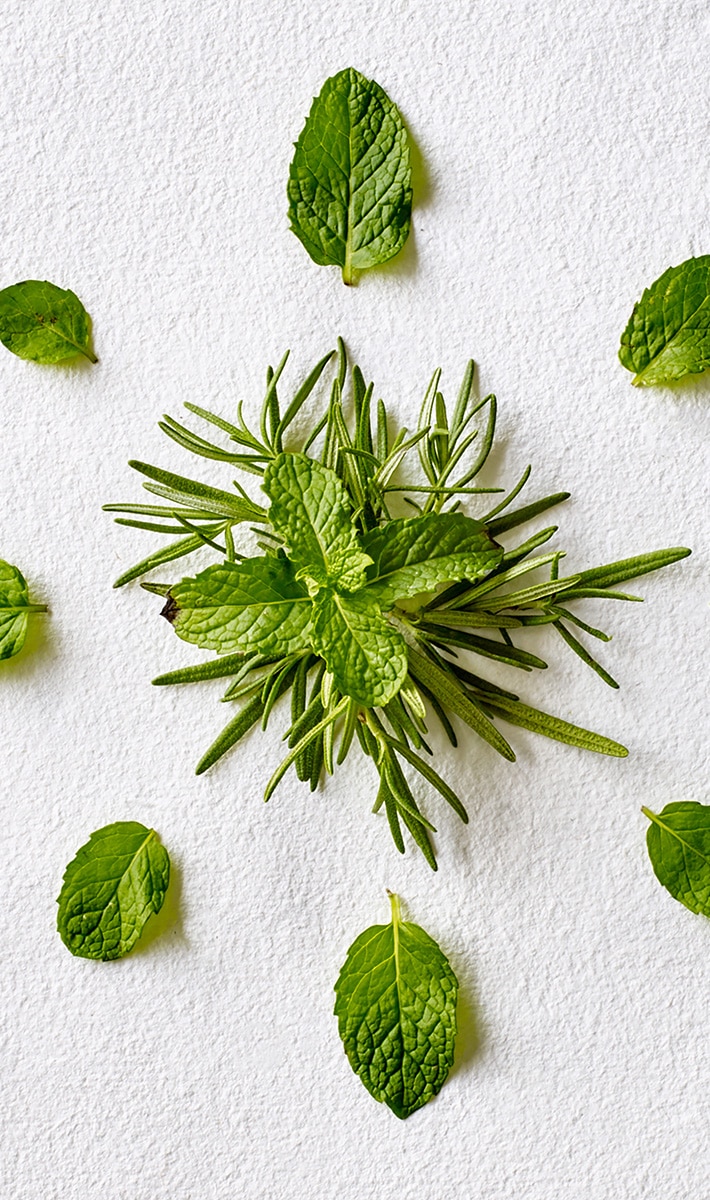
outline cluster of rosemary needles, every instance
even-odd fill
[[[460,720],[511,762],[516,755],[499,725],[514,725],[581,748],[620,757],[628,754],[623,745],[526,704],[512,681],[515,673],[543,670],[547,663],[523,647],[529,628],[546,625],[611,687],[619,686],[588,648],[610,638],[573,611],[577,601],[590,598],[639,599],[615,588],[688,555],[688,548],[659,550],[562,576],[563,550],[547,548],[558,527],[550,524],[517,543],[509,535],[570,497],[564,490],[521,505],[516,503],[531,474],[528,466],[510,492],[475,485],[494,443],[497,409],[495,396],[476,397],[473,362],[468,363],[454,406],[446,404],[437,370],[426,390],[416,430],[393,429],[387,411],[339,341],[337,350],[320,359],[284,407],[279,392],[288,355],[268,374],[258,430],[249,429],[240,404],[233,422],[189,402],[186,410],[216,431],[214,442],[167,415],[159,425],[169,437],[198,458],[228,463],[258,484],[251,495],[239,480],[229,491],[134,460],[130,465],[145,476],[144,488],[164,503],[106,505],[121,524],[165,535],[167,544],[120,576],[117,587],[208,547],[219,560],[194,576],[142,585],[167,599],[163,612],[181,638],[218,653],[216,658],[157,677],[159,686],[229,678],[224,698],[238,709],[196,767],[199,774],[212,766],[258,722],[264,730],[282,698],[289,694],[288,753],[266,787],[267,800],[289,767],[313,789],[355,750],[372,759],[379,780],[374,809],[384,807],[395,846],[403,852],[405,828],[434,869],[433,825],[422,809],[421,783],[435,789],[466,822],[465,805],[434,767],[426,731],[437,721],[455,748]],[[306,437],[294,433],[305,406],[334,357],[336,369],[327,406]],[[260,555],[248,556],[238,551],[234,533],[244,523],[256,533]],[[476,520],[461,513],[462,504],[494,492],[494,503]],[[489,662],[511,668],[511,687],[504,687],[487,676]]]

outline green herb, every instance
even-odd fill
[[[80,300],[71,290],[64,290],[49,282],[30,280],[15,284],[0,291],[0,342],[20,358],[44,364],[56,364],[84,355],[92,364],[98,361],[91,348],[90,319]]]
[[[710,807],[694,802],[687,801],[668,804],[658,816],[645,807],[641,809],[651,822],[647,832],[648,851],[655,874],[663,886],[681,903],[694,912],[710,917]]]
[[[340,1035],[351,1066],[371,1095],[403,1120],[436,1096],[445,1082],[453,1062],[456,1027],[457,980],[438,944],[419,926],[401,920],[399,897],[390,893],[392,919],[389,925],[373,926],[362,933],[351,946],[337,982],[335,1011]]]
[[[170,864],[167,852],[159,842],[155,832],[136,822],[116,822],[94,832],[66,869],[59,899],[58,929],[64,943],[74,956],[104,961],[122,957],[129,953],[140,936],[150,916],[161,909],[169,883]]]
[[[412,192],[407,134],[398,111],[381,87],[350,67],[327,80],[315,101],[296,145],[288,182],[289,216],[292,229],[316,264],[341,266],[344,283],[353,284],[355,272],[388,261],[402,249],[409,232]]]
[[[487,663],[518,673],[544,669],[547,663],[521,645],[529,629],[543,624],[609,685],[618,686],[581,639],[610,640],[575,612],[576,601],[597,598],[638,599],[616,590],[618,585],[687,556],[686,548],[662,550],[560,577],[561,549],[539,552],[557,531],[554,525],[504,548],[511,532],[569,496],[562,491],[514,508],[530,468],[504,498],[485,496],[500,489],[475,486],[493,444],[497,412],[495,397],[475,398],[471,362],[452,411],[440,392],[437,371],[426,393],[416,432],[392,430],[382,401],[374,411],[372,390],[357,367],[350,368],[341,342],[327,410],[300,440],[292,430],[332,356],[322,358],[284,407],[277,392],[286,360],[269,372],[258,434],[246,426],[240,406],[234,423],[189,403],[188,410],[220,431],[227,444],[210,441],[168,416],[160,427],[193,454],[243,470],[262,486],[258,504],[238,482],[230,493],[140,462],[131,464],[147,478],[144,487],[165,503],[110,505],[122,524],[164,535],[170,542],[120,577],[117,586],[200,550],[216,553],[221,561],[173,584],[151,581],[143,586],[165,598],[164,614],[182,639],[218,653],[219,658],[159,676],[157,685],[227,678],[226,703],[244,703],[197,765],[198,774],[212,766],[258,722],[265,729],[281,698],[290,693],[292,721],[284,734],[289,750],[265,790],[267,800],[290,767],[313,789],[354,751],[372,759],[379,781],[374,808],[384,810],[396,846],[403,852],[405,829],[435,869],[431,822],[420,808],[420,786],[435,790],[465,822],[465,806],[432,765],[426,724],[437,721],[455,747],[457,721],[462,721],[509,761],[516,757],[497,722],[521,727],[578,747],[620,757],[628,753],[621,744],[527,705],[514,691],[487,676]],[[235,548],[235,533],[241,523],[256,531],[260,554],[249,559]],[[463,499],[489,505],[478,520],[457,511]],[[420,477],[401,474],[416,455]],[[400,517],[394,508],[406,503],[414,516]]]
[[[688,375],[702,372],[710,367],[710,255],[704,255],[668,269],[646,290],[635,307],[621,340],[620,360],[627,369],[635,373],[632,383],[636,386],[650,386],[674,382]]]
[[[28,589],[25,579],[16,567],[0,560],[0,660],[9,658],[19,653],[24,645],[27,632],[29,615],[33,613],[43,613],[47,611],[47,605],[30,603]]]

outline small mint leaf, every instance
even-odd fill
[[[289,176],[288,190],[290,226],[316,264],[341,266],[345,284],[353,283],[353,272],[388,261],[400,251],[409,233],[412,196],[408,140],[401,116],[382,88],[351,67],[328,79],[313,104],[296,146]]]
[[[34,612],[46,612],[46,606],[42,605],[30,604],[27,583],[18,568],[0,559],[0,660],[7,659],[19,653],[24,645],[27,632],[29,615]]]
[[[634,309],[621,339],[619,357],[622,365],[636,374],[632,382],[636,386],[651,386],[674,382],[688,375],[702,372],[710,367],[710,255],[704,255],[668,269],[645,291]]]
[[[158,840],[155,832],[136,822],[116,822],[94,832],[66,869],[60,895],[57,927],[64,943],[74,956],[104,961],[122,957],[129,953],[140,936],[148,919],[162,907],[169,881],[170,864],[167,852]]]
[[[690,801],[667,804],[660,814],[655,814],[646,808],[641,809],[651,822],[647,832],[647,846],[653,869],[660,883],[681,903],[692,911],[710,917],[710,807]]]
[[[0,290],[0,342],[20,358],[44,364],[55,364],[69,360],[81,355],[93,363],[98,362],[90,347],[90,319],[82,303],[72,291],[62,289],[47,281],[28,280]]]
[[[374,1099],[385,1103],[402,1120],[431,1100],[443,1086],[453,1063],[456,1029],[457,978],[436,942],[420,926],[400,920],[398,898],[392,895],[392,923],[386,926],[373,926],[362,933],[351,946],[337,982],[335,1010],[339,1031],[350,1064]]]

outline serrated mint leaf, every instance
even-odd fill
[[[56,364],[82,355],[94,364],[97,360],[90,347],[90,319],[82,303],[72,291],[62,289],[47,281],[28,280],[0,290],[0,342],[20,358],[44,364]]]
[[[400,114],[381,87],[350,67],[327,80],[315,101],[296,145],[288,182],[289,214],[292,229],[316,264],[341,266],[344,283],[353,283],[353,272],[386,262],[400,251],[409,233],[412,194],[408,139]]]
[[[312,641],[314,650],[322,656],[340,692],[368,707],[385,705],[399,690],[407,674],[407,651],[403,637],[382,615],[378,604],[363,591],[350,595],[343,595],[324,589],[314,599]]]
[[[332,585],[343,591],[357,591],[365,582],[365,568],[371,564],[371,558],[362,552],[352,520],[352,510],[346,489],[336,473],[304,454],[282,453],[266,467],[263,486],[271,501],[268,515],[273,528],[283,539],[287,550],[300,576],[311,580],[316,587]]]
[[[163,613],[182,639],[221,654],[256,651],[267,654],[284,654],[305,647],[308,643],[306,636],[313,608],[306,588],[296,577],[293,566],[284,556],[253,557],[240,563],[225,562],[208,568],[193,578],[187,578],[170,588]]]
[[[620,360],[627,369],[635,373],[632,383],[636,386],[653,386],[677,381],[687,375],[703,372],[710,367],[710,255],[704,255],[668,269],[645,291],[635,307],[621,339]]]
[[[45,605],[30,604],[28,588],[25,580],[18,568],[0,559],[0,660],[7,659],[19,653],[24,645],[27,633],[29,614],[47,611]]]
[[[447,960],[435,941],[419,926],[401,920],[397,896],[392,896],[392,921],[390,925],[370,927],[351,946],[337,982],[335,1013],[349,1063],[374,1099],[386,1103],[399,1118],[406,1118],[433,1098],[443,1086],[453,1062],[456,1027],[457,980]]]
[[[94,832],[66,869],[60,895],[57,927],[64,944],[76,956],[105,961],[122,957],[129,953],[142,933],[148,919],[162,907],[169,881],[170,864],[167,852],[158,840],[155,832],[136,822],[116,822]]]
[[[473,581],[496,567],[502,558],[503,550],[494,544],[483,525],[461,514],[428,514],[418,517],[392,521],[366,535],[362,545],[373,561],[367,589],[383,606],[434,589],[441,584],[467,579]]]
[[[710,917],[710,807],[691,801],[669,803],[658,816],[646,808],[641,809],[651,822],[647,832],[647,846],[654,872],[661,883],[674,897],[692,911]]]

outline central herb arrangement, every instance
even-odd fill
[[[535,554],[558,530],[553,525],[506,549],[500,539],[569,496],[563,491],[511,510],[531,471],[477,521],[457,510],[465,497],[502,490],[473,485],[492,449],[496,422],[496,399],[474,396],[474,363],[469,363],[453,410],[446,407],[436,372],[426,392],[416,432],[392,432],[385,409],[339,342],[336,371],[326,412],[291,449],[284,444],[335,351],[319,361],[282,412],[278,389],[286,360],[269,372],[258,434],[248,429],[239,406],[235,424],[191,403],[186,408],[225,434],[232,447],[223,448],[166,416],[160,427],[176,442],[198,456],[228,463],[258,478],[268,507],[252,499],[239,482],[228,492],[137,461],[130,464],[148,478],[143,487],[168,502],[162,505],[108,505],[106,510],[125,514],[118,523],[168,535],[171,544],[139,563],[117,581],[117,587],[206,546],[218,553],[220,562],[174,584],[147,582],[142,586],[167,598],[163,613],[182,639],[218,653],[219,658],[158,677],[156,685],[230,677],[224,700],[245,702],[198,764],[197,773],[207,770],[259,721],[264,730],[279,699],[290,691],[289,751],[265,789],[267,800],[290,767],[313,788],[357,747],[373,761],[380,779],[374,809],[384,807],[396,847],[404,852],[403,824],[434,870],[433,826],[421,809],[407,767],[440,793],[464,822],[468,819],[461,800],[433,767],[426,739],[428,711],[456,747],[455,717],[460,719],[511,762],[516,756],[495,722],[500,720],[582,748],[621,757],[628,753],[622,745],[527,705],[515,693],[479,673],[484,659],[523,671],[546,668],[547,662],[516,644],[528,629],[545,623],[612,687],[618,686],[572,631],[572,625],[602,642],[610,639],[570,610],[570,603],[587,597],[638,599],[612,589],[621,583],[686,557],[687,548],[662,550],[560,577],[561,550]],[[235,549],[234,527],[245,523],[255,530],[261,555],[249,558]],[[401,481],[402,467],[417,453],[421,480]],[[399,500],[415,515],[394,517],[390,508]]]

